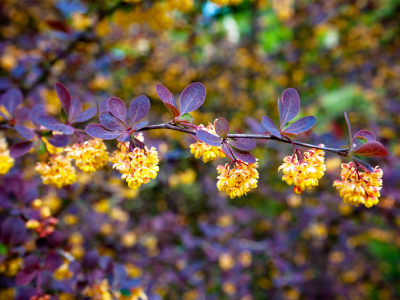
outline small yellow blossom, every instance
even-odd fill
[[[14,159],[10,157],[9,151],[8,149],[8,145],[5,138],[1,138],[0,141],[0,175],[3,175],[9,172],[9,171],[14,165]]]
[[[196,159],[202,157],[204,163],[206,163],[213,160],[217,157],[221,157],[224,158],[225,156],[221,148],[221,146],[213,146],[206,144],[207,143],[197,141],[196,143],[190,145],[192,155],[193,153]],[[203,129],[212,134],[216,134],[213,124],[209,124],[206,128],[202,125],[199,126],[200,129]]]
[[[3,260],[1,264],[0,265],[0,273],[2,273],[7,276],[11,277],[16,275],[21,268],[22,270],[23,264],[23,259],[20,257],[16,258],[7,259]]]
[[[75,168],[71,166],[70,158],[65,157],[60,155],[51,155],[48,162],[49,163],[39,162],[34,169],[40,173],[44,184],[57,186],[57,188],[61,188],[67,185],[73,184],[76,180]]]
[[[217,169],[219,176],[217,177],[219,180],[217,184],[219,191],[226,191],[227,195],[232,199],[236,197],[241,197],[249,192],[251,188],[256,188],[259,176],[258,171],[256,170],[258,166],[258,162],[252,164],[248,164],[244,162],[239,160],[235,168],[230,168],[228,163],[225,166],[219,165]]]
[[[90,140],[83,143],[84,144],[78,143],[74,144],[71,148],[67,148],[64,150],[68,152],[67,156],[76,160],[76,166],[86,173],[91,173],[103,167],[107,162],[108,158],[108,154],[106,146],[101,140]]]
[[[121,296],[120,300],[147,300],[148,298],[146,294],[144,293],[143,288],[139,287],[135,288],[133,288],[129,291],[132,293],[128,296]]]
[[[103,279],[100,283],[95,283],[90,287],[86,287],[84,291],[83,292],[86,296],[90,297],[94,300],[112,300],[112,296],[109,290],[110,288],[107,279]]]
[[[360,204],[364,204],[368,208],[369,208],[378,203],[378,198],[380,195],[380,191],[382,187],[382,179],[383,171],[377,165],[372,173],[357,171],[354,163],[352,161],[348,164],[342,164],[342,170],[341,174],[342,180],[336,180],[334,183],[345,203],[351,204],[357,207]]]
[[[25,224],[26,228],[29,229],[36,229],[40,226],[40,222],[38,220],[32,219],[30,220],[28,220]]]
[[[44,142],[46,148],[50,155],[51,154],[61,154],[64,150],[64,148],[59,148],[54,146],[50,143],[48,141],[45,137],[42,137],[42,141]]]
[[[57,280],[61,281],[65,279],[71,278],[73,276],[73,272],[69,270],[69,263],[68,261],[64,261],[64,263],[54,272],[53,277]]]

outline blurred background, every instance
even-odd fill
[[[151,124],[169,121],[170,115],[155,92],[156,83],[164,85],[179,99],[180,92],[191,82],[202,82],[207,88],[206,102],[194,115],[196,125],[211,122],[219,116],[230,121],[231,133],[264,132],[259,122],[265,114],[278,122],[277,99],[287,87],[295,88],[300,94],[302,108],[299,116],[314,115],[319,119],[312,131],[298,136],[297,141],[347,148],[348,136],[343,113],[348,112],[354,132],[367,128],[386,146],[390,154],[386,157],[366,160],[374,166],[378,165],[384,170],[382,196],[378,205],[370,209],[344,204],[332,182],[340,178],[340,164],[348,159],[326,153],[327,172],[316,187],[299,196],[281,180],[282,176],[277,170],[284,157],[292,153],[291,146],[270,141],[259,141],[253,155],[259,159],[259,187],[244,197],[232,200],[216,188],[216,167],[228,161],[222,158],[206,164],[190,155],[189,145],[195,141],[189,135],[163,130],[145,132],[145,140],[148,145],[157,147],[160,157],[160,171],[157,178],[137,191],[129,189],[111,165],[91,175],[78,172],[78,183],[59,190],[43,185],[34,168],[38,156],[28,155],[19,159],[9,175],[46,202],[60,221],[60,229],[65,237],[64,249],[80,260],[87,251],[96,249],[99,253],[125,265],[128,276],[143,286],[150,299],[238,299],[242,300],[263,299],[336,299],[400,299],[400,208],[399,201],[400,112],[399,90],[400,72],[400,1],[396,0],[306,0],[215,0],[211,1],[173,0],[157,1],[141,0],[1,0],[0,5],[0,93],[14,86],[22,90],[26,107],[42,102],[49,113],[58,116],[60,105],[52,85],[59,81],[83,101],[85,107],[98,106],[99,101],[115,95],[127,103],[135,97],[143,94],[149,96],[152,104],[148,118]],[[13,132],[4,132],[10,145],[23,140]],[[1,280],[0,290],[4,292],[14,287],[11,280]],[[73,292],[65,288],[59,299],[73,299]],[[106,142],[110,153],[117,147],[114,142]],[[90,123],[98,123],[97,116]]]

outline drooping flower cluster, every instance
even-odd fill
[[[14,165],[14,159],[10,157],[9,151],[8,149],[8,145],[5,138],[4,137],[0,139],[0,175],[3,175],[9,172],[9,171]]]
[[[45,205],[43,205],[43,201],[40,199],[35,199],[32,203],[32,208],[39,211],[38,217],[39,215],[40,219],[38,220],[34,218],[28,220],[25,224],[26,228],[34,230],[42,238],[54,232],[55,228],[58,223],[58,219],[52,216],[51,211],[49,207]]]
[[[220,146],[213,146],[206,144],[207,143],[197,141],[196,143],[190,145],[191,151],[194,155],[196,159],[202,157],[204,163],[206,163],[213,160],[217,157],[221,157],[224,158],[225,156]],[[212,134],[216,134],[215,130],[214,125],[210,124],[206,127],[205,127],[201,124],[198,129],[202,129]]]
[[[296,154],[292,156],[288,156],[283,159],[284,163],[279,167],[278,171],[282,169],[284,175],[281,179],[289,185],[295,184],[293,191],[297,194],[302,194],[306,188],[310,189],[314,186],[318,186],[318,180],[323,176],[326,169],[324,162],[324,152],[325,151],[313,148],[303,154],[304,158],[300,161]],[[322,147],[325,146],[321,144],[318,146]]]
[[[113,168],[117,169],[122,174],[121,178],[126,180],[130,188],[136,190],[143,184],[149,183],[150,179],[155,179],[159,170],[158,164],[159,162],[157,150],[153,147],[149,150],[146,146],[145,149],[136,148],[131,152],[129,152],[129,143],[119,143],[118,146],[119,150],[114,151],[112,156],[110,157],[110,161],[114,163]]]
[[[90,140],[83,143],[75,143],[72,147],[64,149],[68,152],[67,156],[76,160],[76,166],[86,173],[91,173],[103,167],[107,162],[108,158],[108,154],[107,149],[105,144],[100,140],[94,139],[96,140]]]
[[[76,181],[77,177],[75,172],[75,168],[71,164],[71,158],[66,157],[61,155],[51,155],[47,163],[43,162],[40,162],[36,164],[35,170],[40,173],[44,184],[57,186],[57,188],[61,188],[64,186],[72,184]]]
[[[378,198],[380,195],[380,191],[382,187],[382,179],[383,171],[377,165],[372,173],[364,172],[359,172],[353,161],[348,164],[341,164],[342,169],[341,176],[342,180],[336,180],[334,183],[345,203],[348,203],[358,207],[359,204],[364,204],[367,209],[378,203]]]
[[[235,168],[231,168],[228,164],[218,166],[217,169],[219,176],[216,178],[218,179],[217,186],[220,191],[225,191],[230,197],[232,200],[236,197],[241,197],[249,192],[251,188],[256,188],[259,176],[258,171],[256,170],[258,166],[258,162],[251,164],[246,163],[242,161],[238,160]]]

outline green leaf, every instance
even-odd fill
[[[187,113],[183,115],[178,119],[178,123],[187,123],[191,124],[193,122],[194,118],[190,113]]]
[[[0,244],[0,255],[6,255],[8,251],[8,249],[6,245],[1,243]]]

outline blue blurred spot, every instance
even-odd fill
[[[204,16],[208,18],[212,17],[216,14],[217,14],[220,9],[219,8],[216,4],[212,3],[207,1],[203,7],[202,9],[203,13]]]
[[[118,61],[122,61],[125,57],[125,52],[122,50],[117,48],[113,48],[111,51],[113,58]]]

